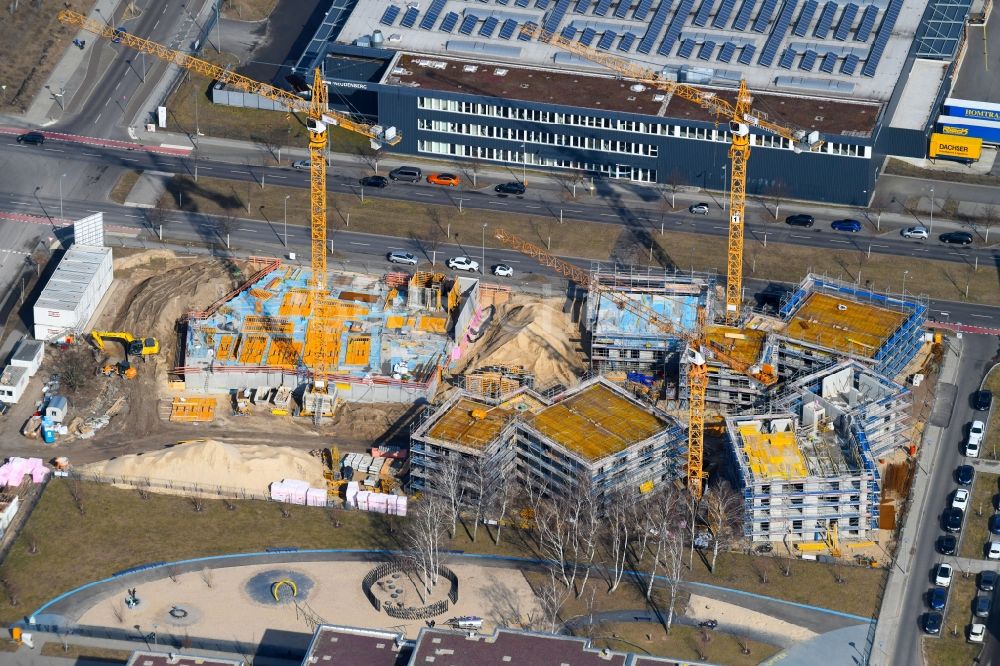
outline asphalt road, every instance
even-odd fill
[[[946,432],[933,460],[923,462],[926,467],[917,473],[931,473],[931,478],[927,488],[927,509],[921,523],[907,578],[907,585],[902,601],[903,615],[892,663],[901,666],[909,666],[922,663],[920,643],[924,636],[922,626],[923,615],[928,611],[925,598],[928,590],[932,587],[932,569],[939,561],[954,561],[935,552],[935,540],[944,532],[941,527],[941,514],[950,501],[950,493],[957,487],[953,472],[964,460],[962,448],[968,424],[975,418],[982,418],[982,413],[972,411],[970,395],[979,388],[989,360],[997,351],[997,337],[966,334],[961,341],[962,349],[958,377],[957,391]],[[991,625],[991,634],[996,637],[997,627]]]

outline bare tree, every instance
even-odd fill
[[[72,345],[60,352],[55,363],[55,370],[60,376],[60,384],[63,389],[64,393],[68,393],[71,398],[78,391],[84,388],[94,381],[94,373],[93,354],[85,344]]]
[[[38,546],[38,542],[36,537],[34,531],[25,531],[25,539],[27,543],[27,550],[29,554],[37,554],[39,549]]]
[[[983,212],[982,216],[986,230],[984,242],[988,243],[991,227],[998,221],[998,208],[996,204],[991,203],[983,206]]]
[[[191,496],[190,500],[192,508],[195,512],[201,512],[204,510],[205,506],[204,498],[196,495],[192,497]]]
[[[280,127],[271,127],[259,139],[261,144],[271,156],[274,160],[276,164],[280,164],[281,156],[282,142],[286,134]]]
[[[463,461],[463,456],[452,451],[450,454],[439,458],[437,473],[431,492],[440,495],[445,509],[449,526],[450,537],[454,539],[456,535],[458,522],[465,504],[466,488],[465,480],[467,472],[467,466]]]
[[[723,482],[712,487],[705,493],[705,520],[713,538],[713,552],[710,567],[711,573],[715,572],[716,563],[719,551],[723,548],[728,548],[734,538],[738,537],[742,520],[741,512],[742,506],[741,498],[728,483]]]
[[[75,478],[71,478],[67,480],[68,490],[75,507],[81,516],[86,515],[84,494],[81,481]]]
[[[501,538],[501,529],[512,500],[513,488],[508,474],[500,474],[495,477],[490,489],[489,499],[485,509],[485,516],[496,523],[494,541],[498,546]]]
[[[688,182],[687,175],[678,168],[674,168],[667,176],[666,185],[670,192],[671,198],[670,203],[671,209],[676,208],[675,197],[679,189]]]
[[[441,547],[446,535],[449,513],[446,504],[438,493],[425,493],[420,501],[415,503],[403,535],[403,540],[406,547],[406,556],[421,576],[422,587],[418,587],[421,597],[426,601],[438,580],[441,557]]]
[[[682,500],[677,488],[673,484],[668,484],[658,491],[654,497],[647,504],[653,525],[651,532],[655,539],[655,546],[645,596],[648,601],[651,597],[652,591],[657,568],[665,554],[670,532],[676,529],[677,518]]]
[[[622,579],[629,550],[630,538],[634,536],[631,530],[631,505],[635,500],[633,496],[624,492],[617,492],[610,498],[606,507],[606,545],[611,561],[611,579],[609,583],[609,592],[616,591]]]
[[[555,632],[558,624],[559,614],[570,593],[570,589],[560,582],[560,572],[550,564],[541,589],[537,593],[540,606],[549,632]]]
[[[208,588],[212,588],[214,584],[214,577],[212,569],[206,567],[201,570],[200,575],[202,580]]]
[[[119,624],[123,624],[124,620],[124,609],[123,605],[121,601],[116,601],[111,604],[111,610],[113,615],[115,619]]]
[[[603,522],[601,518],[599,501],[592,486],[590,477],[581,474],[577,483],[577,493],[580,497],[580,510],[577,517],[574,556],[574,560],[578,565],[583,567],[583,578],[577,589],[577,599],[581,596],[585,590],[599,546]]]
[[[663,549],[667,588],[669,593],[669,601],[666,625],[666,632],[670,631],[674,616],[676,602],[684,571],[684,530],[677,524],[663,533],[662,537],[664,541]]]
[[[553,571],[568,589],[574,585],[569,573],[575,530],[568,504],[559,500],[564,495],[554,496],[546,496],[546,488],[540,484],[529,480],[525,485],[526,495],[534,514],[534,523],[538,539],[539,549]]]
[[[688,488],[684,494],[684,499],[686,515],[686,526],[688,530],[690,545],[689,568],[693,568],[693,560],[698,527],[704,514],[704,498],[697,495]]]
[[[472,531],[471,535],[472,541],[476,541],[479,523],[483,520],[492,501],[496,476],[500,475],[495,474],[492,457],[484,455],[475,458],[468,466],[467,472],[473,488],[467,505],[472,514]]]
[[[766,190],[765,194],[773,203],[775,208],[774,215],[774,219],[777,220],[780,214],[780,206],[788,196],[788,186],[782,179],[775,180]]]

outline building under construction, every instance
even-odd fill
[[[866,443],[858,438],[846,419],[839,419],[825,412],[821,400],[802,404],[800,412],[753,416],[733,416],[726,419],[730,451],[740,478],[744,499],[744,534],[755,541],[828,541],[833,530],[843,538],[865,538],[869,531],[878,528],[880,479],[872,453]]]
[[[471,469],[481,460],[494,476],[516,474],[523,480],[542,485],[551,493],[565,492],[576,486],[580,477],[587,478],[598,498],[617,491],[648,491],[658,484],[682,477],[686,443],[685,430],[671,417],[638,401],[605,378],[597,377],[551,398],[524,387],[497,399],[460,390],[441,406],[426,411],[411,433],[411,482],[413,489],[433,489],[442,459],[460,455]]]
[[[244,286],[220,300],[205,311],[189,314],[182,370],[187,390],[211,392],[255,387],[300,390],[311,382],[313,370],[322,367],[328,373],[330,401],[405,402],[431,398],[439,382],[441,365],[449,358],[455,337],[462,335],[478,306],[478,279],[427,273],[393,273],[377,278],[356,274],[332,274],[328,280],[328,296],[322,303],[314,304],[308,269],[266,261]]]
[[[669,367],[674,366],[678,354],[686,345],[680,335],[667,333],[646,319],[618,306],[606,295],[600,293],[600,289],[613,290],[641,304],[674,326],[677,331],[690,335],[696,332],[699,308],[705,308],[710,318],[715,280],[714,275],[689,272],[637,271],[614,268],[609,270],[598,268],[592,271],[585,321],[591,337],[591,363],[595,371],[627,371],[660,374],[667,372]]]

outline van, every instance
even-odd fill
[[[812,227],[814,223],[814,216],[803,214],[796,214],[798,215],[793,215],[786,218],[786,223],[793,226]]]
[[[420,181],[422,177],[422,172],[420,168],[409,166],[402,166],[390,171],[389,176],[393,181],[416,182]]]

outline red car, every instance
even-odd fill
[[[460,182],[460,178],[456,175],[448,173],[436,173],[434,174],[430,174],[427,178],[427,182],[433,184],[455,187],[459,186]]]

